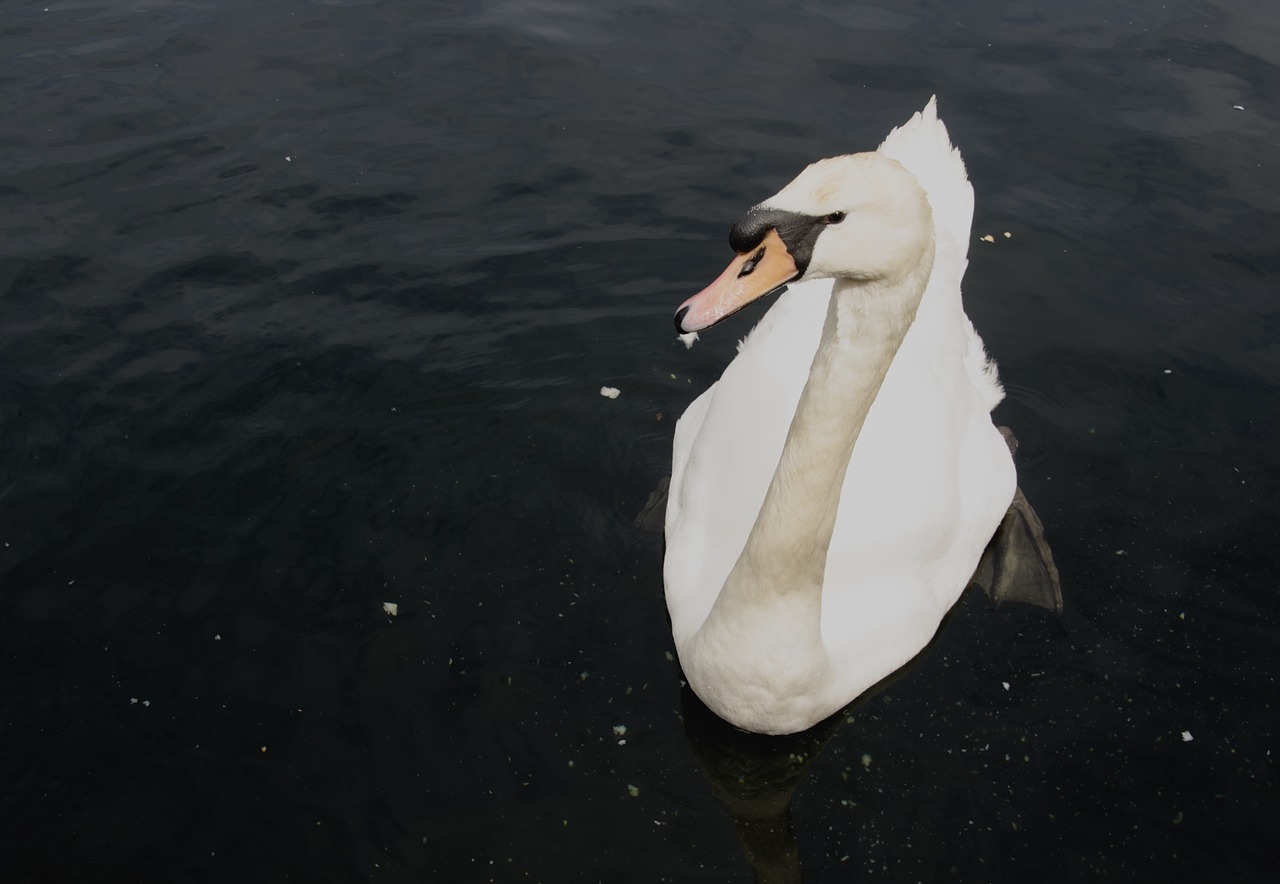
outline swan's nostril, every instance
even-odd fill
[[[687,305],[680,307],[674,317],[675,326],[678,334],[687,334],[686,330],[682,327],[682,320],[689,311],[690,307]]]
[[[762,246],[751,258],[744,263],[738,274],[738,279],[749,275],[754,271],[765,254],[766,249]]]

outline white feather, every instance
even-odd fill
[[[677,650],[694,690],[722,716],[745,728],[775,733],[802,729],[829,715],[910,659],[927,643],[962,590],[1012,498],[1016,481],[1011,456],[988,414],[1003,395],[996,372],[963,309],[960,290],[973,211],[973,195],[960,154],[953,147],[933,101],[887,137],[878,151],[903,165],[925,190],[934,221],[936,249],[932,272],[914,320],[892,360],[853,449],[843,481],[821,589],[821,666],[780,652],[767,669],[753,662],[771,648],[706,642],[703,627],[752,530],[776,470],[822,334],[833,285],[831,278],[792,284],[745,339],[721,379],[691,404],[676,426],[667,521],[666,592]],[[785,603],[769,613],[780,636],[790,628]],[[758,688],[779,700],[737,701],[732,698]],[[802,205],[807,196],[784,189],[769,205],[793,199]],[[733,684],[734,679],[772,681],[764,685]]]

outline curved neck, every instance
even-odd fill
[[[836,279],[818,348],[792,420],[779,462],[752,530],[713,607],[740,610],[739,605],[768,608],[784,597],[790,614],[807,620],[805,641],[819,635],[822,591],[828,550],[832,538],[846,471],[855,445],[893,359],[913,321],[933,266],[932,248],[912,273],[890,282]]]

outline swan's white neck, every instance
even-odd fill
[[[736,710],[735,723],[753,730],[777,731],[791,709],[800,719],[822,701],[812,691],[834,686],[821,636],[822,596],[826,563],[847,468],[859,435],[895,355],[913,321],[932,268],[932,246],[912,272],[892,282],[836,279],[820,341],[766,497],[743,549],[694,641],[694,665],[724,671],[724,677],[699,678],[695,682],[738,694],[705,700],[714,708]]]

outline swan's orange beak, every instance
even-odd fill
[[[770,229],[754,249],[741,253],[712,284],[680,305],[675,315],[675,322],[678,332],[682,334],[703,330],[721,321],[753,301],[777,290],[800,275],[795,261],[775,229]]]

